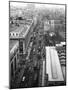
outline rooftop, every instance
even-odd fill
[[[29,28],[31,27],[32,24],[32,22],[29,22],[30,24],[23,24],[18,27],[10,28],[10,33],[12,33],[10,34],[10,38],[25,38],[26,35],[26,36],[29,30]],[[15,36],[13,34],[17,33],[18,35],[17,36],[16,35]],[[30,20],[31,21],[31,20]],[[11,35],[12,34],[12,35]]]
[[[11,33],[16,33],[20,35],[17,36],[10,36],[10,38],[25,38],[25,37],[27,34],[29,30],[30,26],[31,25],[24,25],[20,27],[15,30],[10,32]]]
[[[11,52],[11,48],[12,49],[14,45],[17,45],[15,44],[19,41],[15,40],[10,40],[9,43],[9,49]]]

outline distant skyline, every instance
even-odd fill
[[[52,4],[48,4],[44,3],[46,4],[42,4],[30,3],[18,2],[12,2],[11,1],[10,6],[13,6],[19,8],[24,8],[28,6],[30,7],[30,4],[32,4],[31,7],[33,4],[33,7],[38,8],[53,8],[54,10],[54,8],[58,9],[62,9],[65,10],[65,5],[58,5],[60,4],[56,5]],[[35,5],[35,6],[34,7],[34,5]]]

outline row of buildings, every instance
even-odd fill
[[[35,27],[37,23],[37,18],[35,17],[32,21],[30,18],[29,23],[30,24],[20,24],[22,25],[16,28],[18,29],[9,32],[10,36],[9,34],[10,42],[12,41],[16,44],[12,45],[12,49],[10,51],[10,71],[11,73],[10,72],[11,76],[10,74],[11,78],[11,81],[14,80],[15,74],[17,70],[19,67],[19,62],[22,61],[23,61],[24,57],[28,52],[27,53],[31,37],[33,36],[33,32]],[[63,77],[61,68],[59,60],[57,55],[56,52],[57,51],[54,51],[55,53],[49,48],[47,49],[46,47],[46,54],[49,54],[45,56],[48,58],[44,60],[42,64],[42,86],[45,86],[45,80],[44,80],[46,76],[46,78],[48,83],[51,84],[54,82],[59,81],[61,84],[61,80],[63,84],[64,83],[64,79]],[[56,23],[55,22],[57,21],[58,23],[56,24],[61,26],[60,24],[60,20],[59,20],[54,21],[56,20],[50,20],[44,19],[46,20],[42,22],[43,26],[43,33],[51,30],[51,32],[53,32],[55,31],[55,27]],[[45,66],[46,68],[47,72],[46,70],[47,75],[45,75]],[[53,54],[55,54],[55,57],[53,57]],[[51,50],[51,54],[49,51]],[[12,55],[13,57],[11,60]],[[58,65],[55,65],[57,64],[58,62]],[[57,56],[57,61],[56,59]],[[56,61],[53,60],[55,59]],[[53,34],[55,33],[51,33]],[[52,57],[52,61],[51,59]],[[56,66],[60,66],[58,67]],[[59,70],[57,69],[59,68]],[[56,73],[57,71],[57,75]],[[11,47],[11,44],[10,45]],[[28,57],[27,58],[28,60]]]
[[[14,80],[14,78],[19,67],[19,65],[20,61],[24,59],[24,57],[26,54],[27,53],[30,40],[32,33],[33,35],[33,31],[34,25],[33,20],[29,20],[29,25],[27,24],[28,25],[23,24],[15,30],[9,32],[9,37],[10,41],[9,39],[10,45],[9,46],[10,50],[9,55],[10,53],[10,82],[11,84]]]

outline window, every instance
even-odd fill
[[[16,36],[18,36],[18,33],[16,33]]]
[[[11,32],[9,35],[11,36]]]
[[[14,37],[14,32],[13,35]]]
[[[14,66],[16,72],[16,56],[14,60],[14,65],[15,67]]]
[[[13,77],[13,61],[11,64],[11,77]]]

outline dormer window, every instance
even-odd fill
[[[18,36],[18,33],[16,33],[16,36]]]
[[[14,37],[14,32],[13,35]]]
[[[11,33],[8,35],[11,36]]]

